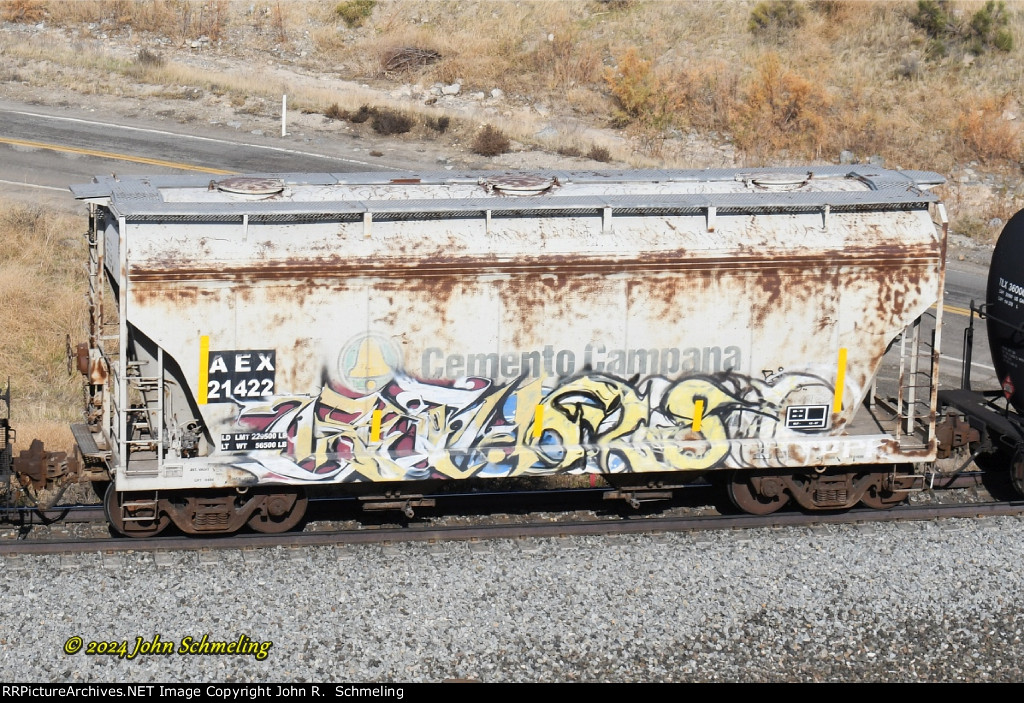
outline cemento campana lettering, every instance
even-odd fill
[[[497,353],[445,354],[443,349],[436,347],[427,348],[422,355],[421,371],[424,378],[482,377],[496,379],[509,379],[519,377],[536,378],[542,375],[563,377],[587,370],[621,376],[630,376],[635,374],[671,376],[682,373],[715,373],[741,368],[741,349],[737,346],[713,346],[684,348],[610,349],[599,343],[588,343],[581,354],[569,349],[556,350],[552,345],[545,346],[543,350]]]

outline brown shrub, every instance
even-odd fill
[[[447,116],[440,116],[436,118],[429,118],[425,121],[429,127],[440,134],[442,134],[446,132],[450,126],[452,120]]]
[[[965,107],[955,119],[954,130],[967,149],[966,158],[976,158],[985,163],[1002,161],[1019,162],[1022,158],[1022,131],[1019,123],[1008,121],[1002,117],[1013,97],[1008,94],[997,98],[989,97],[981,99]]]
[[[632,46],[618,59],[616,67],[605,69],[604,78],[617,104],[616,122],[622,125],[636,123],[645,129],[661,130],[671,125],[678,110],[680,102],[677,90],[664,71],[656,71],[652,62],[642,59]]]
[[[336,103],[332,103],[323,113],[325,117],[336,120],[345,120],[349,118],[349,114],[348,111],[344,110]]]
[[[29,24],[38,22],[44,19],[46,15],[46,9],[44,3],[40,0],[5,0],[0,6],[0,17],[3,21]]]
[[[739,98],[739,76],[735,68],[724,62],[711,61],[705,66],[686,68],[672,75],[672,82],[678,97],[676,112],[677,122],[685,123],[692,127],[707,130],[731,130]]]
[[[403,134],[409,132],[413,126],[413,122],[412,118],[405,114],[394,110],[383,108],[378,108],[374,110],[371,125],[372,129],[377,133],[385,136],[390,135]]]
[[[763,153],[785,149],[807,156],[816,156],[824,146],[827,136],[830,98],[820,85],[784,68],[777,53],[769,53],[759,63],[756,74],[747,87],[745,101],[738,106],[737,144],[742,148]]]
[[[347,119],[354,124],[360,124],[365,122],[373,116],[375,110],[367,105],[362,105],[356,112],[347,115]]]
[[[478,133],[471,147],[472,152],[480,155],[489,157],[507,153],[511,147],[510,141],[506,135],[498,129],[488,124]]]

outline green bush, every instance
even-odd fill
[[[970,30],[971,34],[970,49],[974,54],[980,54],[989,47],[1008,52],[1013,46],[1013,39],[1012,34],[1008,28],[1008,18],[1004,1],[988,0],[983,7],[973,14],[970,21]]]
[[[346,0],[335,7],[335,14],[344,21],[349,28],[356,28],[362,26],[363,22],[371,16],[376,4],[376,0]]]
[[[993,44],[996,49],[1004,52],[1008,52],[1012,50],[1014,46],[1014,41],[1012,33],[1008,28],[997,30],[997,31],[993,40]]]
[[[918,0],[916,10],[910,17],[912,23],[923,30],[927,35],[933,39],[945,38],[956,32],[951,17],[948,0]]]
[[[971,16],[966,25],[956,20],[948,0],[918,0],[915,12],[910,15],[911,22],[925,32],[929,38],[926,54],[933,59],[943,58],[956,49],[980,55],[993,48],[1004,52],[1012,50],[1015,41],[1008,25],[1009,20],[1004,0],[989,0]]]
[[[764,0],[756,5],[752,11],[748,23],[748,30],[756,35],[769,36],[778,36],[791,29],[799,28],[806,21],[806,17],[804,5],[793,0]]]

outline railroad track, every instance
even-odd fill
[[[510,521],[507,516],[495,516],[491,521],[472,524],[411,524],[404,526],[360,525],[354,528],[333,528],[320,523],[309,525],[305,531],[279,534],[241,534],[221,537],[201,538],[181,536],[165,536],[143,539],[116,538],[108,535],[83,538],[54,537],[0,540],[0,556],[16,554],[74,554],[98,552],[108,553],[150,551],[195,551],[253,549],[275,547],[301,547],[333,545],[390,544],[408,542],[476,541],[500,539],[528,539],[596,535],[613,535],[804,527],[819,525],[922,521],[999,516],[1024,516],[1024,500],[950,504],[904,505],[885,511],[858,509],[833,513],[780,512],[767,516],[710,514],[677,516],[591,517],[532,518],[522,521]]]

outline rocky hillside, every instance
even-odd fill
[[[282,96],[288,94],[290,137],[301,140],[349,140],[352,153],[380,163],[515,168],[622,166],[708,167],[882,161],[886,166],[941,171],[950,180],[943,192],[957,231],[982,242],[993,241],[1004,220],[1023,205],[1021,111],[1013,88],[1020,84],[1024,22],[1017,4],[937,1],[868,3],[839,0],[675,3],[625,0],[546,2],[426,2],[418,0],[315,2],[192,0],[89,1],[3,0],[0,11],[0,98],[65,105],[198,126],[211,124],[269,140],[279,129]]]

